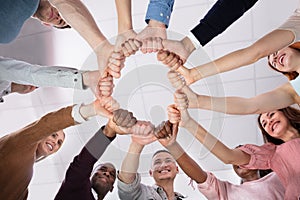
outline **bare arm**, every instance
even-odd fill
[[[248,164],[250,160],[250,155],[245,153],[238,149],[231,149],[229,148],[211,134],[207,131],[199,124],[195,120],[191,118],[188,112],[184,107],[187,105],[180,105],[180,104],[176,106],[181,109],[179,111],[174,107],[168,107],[168,112],[169,120],[172,121],[180,119],[179,125],[186,129],[210,151],[217,157],[222,161],[227,164],[233,164],[237,165]],[[175,100],[178,93],[177,91],[175,94]]]
[[[132,134],[132,141],[126,156],[123,161],[121,166],[121,170],[118,176],[121,181],[128,184],[133,182],[135,180],[136,176],[137,170],[139,166],[140,155],[145,145],[149,144],[156,140],[156,139],[153,133],[154,129],[154,125],[153,125],[149,122],[142,121],[138,121],[130,130]]]
[[[198,183],[202,183],[206,181],[207,177],[207,175],[205,171],[203,171],[201,167],[184,151],[180,145],[177,142],[172,145],[167,147],[167,148],[174,158],[178,158],[176,160],[181,169],[183,170],[185,174]],[[180,154],[180,156],[176,156],[179,154]]]
[[[200,166],[188,155],[176,140],[178,132],[178,123],[179,121],[174,118],[172,118],[172,124],[170,120],[166,122],[162,122],[156,129],[156,135],[159,139],[158,141],[170,152],[186,175],[188,175],[191,179],[196,181],[198,183],[202,183],[206,181],[207,177],[207,176],[206,172],[202,170]],[[172,105],[168,106],[172,108]]]
[[[94,50],[102,41],[106,40],[105,36],[103,35],[97,26],[96,23],[91,14],[83,3],[79,0],[49,0],[51,4],[52,4],[56,7],[63,17],[71,27],[75,29],[89,44]]]
[[[289,45],[292,43],[295,37],[291,31],[285,30],[274,30],[250,46],[246,48],[235,51],[224,56],[216,60],[203,65],[201,65],[192,69],[191,73],[195,80],[197,80],[220,73],[232,70],[244,66],[251,64],[266,56],[267,56]]]
[[[137,171],[139,166],[140,155],[144,147],[144,146],[134,142],[132,142],[128,150],[127,154],[124,159],[121,166],[121,169],[118,175],[119,179],[123,182],[127,184],[133,183],[134,179],[135,181]]]
[[[267,112],[286,107],[295,103],[299,103],[299,97],[289,82],[271,91],[259,95],[251,98],[233,97],[214,97],[203,95],[197,94],[187,86],[184,80],[177,72],[171,71],[168,73],[168,77],[173,87],[180,90],[181,89],[183,93],[177,93],[176,104],[186,103],[186,97],[187,97],[189,108],[197,108],[216,111],[231,114],[249,114],[262,113]]]
[[[129,30],[133,28],[132,25],[131,5],[131,0],[115,0],[116,7],[117,11],[118,19],[118,33],[121,33],[125,31]]]
[[[216,138],[208,132],[199,124],[191,118],[190,118],[189,122],[185,127],[189,132],[193,134],[198,141],[199,141],[210,151],[223,162],[226,164],[230,164],[239,165],[248,164],[250,161],[250,155],[245,153],[242,151],[238,149],[231,149],[229,148]]]
[[[251,98],[233,97],[211,97],[202,95],[198,95],[198,102],[199,108],[232,114],[256,114],[263,113],[271,111],[289,106],[295,103],[297,103],[296,98],[298,96],[290,84],[291,83],[287,83],[269,92],[261,94],[257,96]]]

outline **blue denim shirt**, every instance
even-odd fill
[[[168,28],[169,24],[169,23],[172,11],[173,11],[174,0],[150,0],[147,11],[145,19],[146,23],[148,23],[150,19],[155,20],[164,23]]]

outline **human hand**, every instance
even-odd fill
[[[112,95],[114,86],[113,81],[113,77],[111,75],[107,75],[107,77],[101,78],[98,83],[98,89],[97,87],[98,91],[97,91],[99,94],[100,98],[103,97],[108,97]]]
[[[132,136],[132,141],[143,146],[144,146],[153,142],[157,140],[157,139],[154,134],[155,127],[154,126],[151,122],[145,121],[137,121],[137,122],[131,129],[131,134],[132,132],[131,138]]]
[[[95,100],[93,104],[94,110],[96,114],[104,117],[111,118],[113,117],[113,111],[118,110],[120,106],[118,102],[114,99],[111,97],[103,97],[99,100],[100,99]]]
[[[124,56],[128,57],[136,53],[142,45],[142,42],[138,41],[140,40],[134,39],[128,39],[128,40],[123,43],[122,42],[121,49],[122,53],[123,51]]]
[[[183,76],[178,72],[172,70],[170,71],[169,71],[167,75],[168,77],[168,79],[172,86],[178,90],[182,89],[185,85],[186,87],[186,82]]]
[[[116,42],[114,47],[114,51],[111,55],[109,59],[107,71],[110,74],[115,78],[120,78],[121,74],[121,71],[124,66],[126,55],[127,57],[129,56],[137,51],[141,45],[140,42],[133,39],[136,35],[135,31],[131,29],[122,33],[117,36]]]
[[[133,115],[132,112],[127,111],[127,110],[120,109],[113,111],[113,118],[108,121],[107,126],[108,128],[117,134],[129,134],[131,131],[131,127],[135,124],[137,120],[136,119]]]
[[[87,71],[82,74],[83,79],[83,83],[85,87],[89,87],[98,99],[101,99],[102,96],[106,97],[111,96],[111,95],[113,91],[114,83],[113,85],[113,80],[112,76],[109,75],[100,79],[99,72],[100,71],[97,70],[93,71]]]
[[[149,37],[147,38],[142,40],[142,45],[141,49],[142,53],[150,53],[154,52],[154,53],[162,50],[163,49],[162,40],[164,40],[160,37]]]
[[[178,131],[178,123],[173,124],[169,121],[164,121],[156,128],[155,133],[156,137],[157,137],[159,142],[165,147],[173,145],[176,141],[176,139]]]
[[[168,117],[169,121],[173,124],[175,124],[179,123],[178,125],[181,127],[186,127],[191,118],[187,110],[187,109],[180,110],[176,108],[177,107],[173,104],[171,105],[169,105],[167,109],[168,113]]]
[[[11,85],[11,90],[12,94],[14,92],[21,94],[26,94],[31,92],[38,88],[38,87],[30,85],[19,84],[17,83],[12,82]]]
[[[115,46],[114,45],[114,50],[115,52],[119,52],[122,51],[122,47],[124,43],[130,39],[134,39],[136,37],[137,33],[132,29],[125,31],[119,34],[118,35],[116,39]]]
[[[149,53],[156,52],[161,49],[162,49],[163,45],[162,44],[162,39],[166,39],[167,37],[165,24],[155,20],[150,20],[148,25],[136,36],[136,39],[142,42],[142,46],[141,49],[142,53]]]
[[[189,108],[200,108],[200,106],[198,100],[198,94],[197,94],[191,89],[186,84],[185,80],[181,75],[180,73],[173,71],[169,71],[168,74],[168,78],[173,87],[174,87],[178,90],[182,91],[185,94],[181,94],[186,96],[189,102]]]
[[[160,50],[157,55],[157,59],[169,67],[170,67],[171,70],[177,70],[181,67],[182,67],[183,62],[180,57],[180,56],[167,50]]]
[[[121,127],[130,128],[136,124],[137,123],[137,119],[133,116],[133,113],[123,109],[119,109],[114,111],[113,120],[112,120],[116,125]]]
[[[172,40],[167,40],[167,39],[162,41],[162,45],[163,45],[165,51],[173,52],[180,57],[182,64],[184,64],[190,55],[195,49],[194,45],[193,44],[187,36],[180,41]],[[172,62],[167,66],[172,67],[174,66],[170,65],[174,63]],[[172,58],[167,58],[170,59]],[[171,54],[170,56],[172,56]]]
[[[114,52],[110,55],[108,63],[108,68],[107,66],[106,72],[115,78],[120,78],[121,74],[121,70],[123,69],[125,61],[125,58],[122,51],[118,51],[120,52]]]
[[[95,53],[96,53],[99,71],[99,75],[102,79],[102,77],[106,77],[108,72],[107,73],[107,68],[109,63],[109,60],[112,56],[114,48],[114,46],[110,44],[106,39],[104,42],[103,42],[94,49]],[[113,64],[119,66],[124,62],[120,62],[125,58],[124,57],[122,54],[115,53],[117,54],[114,54],[113,61],[110,61],[111,62],[116,61],[114,60],[121,61]]]

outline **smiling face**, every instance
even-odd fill
[[[93,175],[91,180],[92,188],[96,191],[98,195],[103,196],[105,196],[106,195],[108,191],[112,191],[113,189],[113,185],[115,181],[116,177],[116,170],[114,166],[110,163],[105,163],[100,165]]]
[[[62,18],[56,8],[51,5],[48,0],[40,0],[39,6],[37,10],[34,14],[33,17],[39,19],[43,24],[52,26],[60,28],[63,27],[67,26],[67,24]]]
[[[283,112],[276,110],[278,111],[274,111],[262,114],[260,118],[260,123],[264,130],[272,137],[279,139],[283,139],[285,135],[285,134],[289,129],[291,126],[288,119],[287,119],[283,113]]]
[[[290,47],[286,47],[270,55],[268,58],[269,65],[273,68],[281,72],[289,72],[298,71],[299,73],[300,63],[300,54],[299,50]]]
[[[165,152],[160,152],[153,156],[152,161],[152,166],[150,171],[150,175],[153,176],[154,180],[157,182],[161,181],[162,180],[174,180],[178,171],[178,167],[176,166],[176,162],[174,158],[169,153]]]
[[[54,133],[43,140],[39,143],[36,152],[36,157],[37,159],[43,156],[48,156],[58,151],[64,142],[65,136],[64,132],[62,130]]]

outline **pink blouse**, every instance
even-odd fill
[[[260,146],[248,144],[238,148],[251,156],[250,162],[246,165],[241,166],[250,169],[267,169],[271,168],[277,174],[286,190],[285,195],[285,199],[298,200],[300,196],[300,138],[297,138],[284,143],[280,145],[276,145],[269,143]]]

